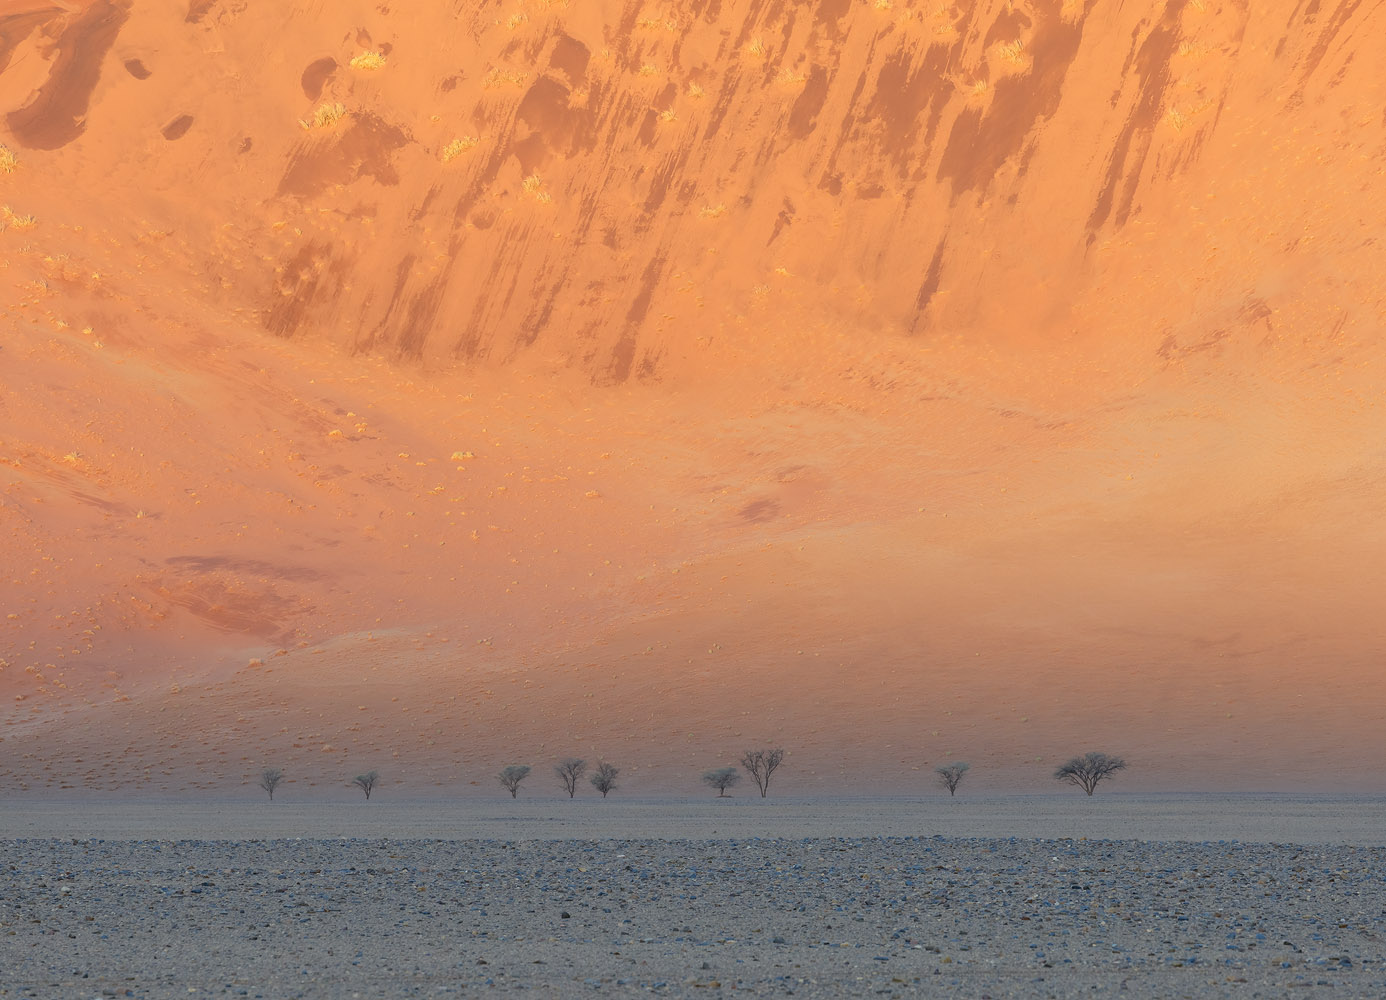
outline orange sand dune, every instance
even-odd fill
[[[1056,759],[1095,746],[1128,754],[1132,788],[1378,788],[1384,708],[1386,435],[1386,87],[1374,46],[1386,33],[1386,8],[1348,1],[1249,8],[1213,0],[1113,8],[1076,2],[619,4],[602,0],[526,0],[509,6],[100,1],[0,5],[0,569],[0,778],[30,789],[227,790],[274,762],[320,796],[372,766],[403,787],[496,790],[499,765],[576,753],[622,763],[630,793],[696,792],[698,773],[754,743],[786,745],[785,791],[922,789],[940,760],[971,759],[975,788],[1042,788]]]

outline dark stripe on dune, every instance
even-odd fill
[[[215,5],[218,0],[191,0],[188,11],[185,17],[185,23],[199,24]]]
[[[174,141],[183,137],[192,125],[194,121],[193,116],[184,114],[179,116],[171,121],[162,129],[162,135],[166,140]]]
[[[33,32],[35,28],[63,14],[63,9],[56,6],[48,7],[0,16],[0,73],[5,71],[19,42]]]
[[[129,14],[128,8],[109,2],[97,2],[70,22],[57,41],[57,54],[47,80],[28,104],[8,114],[7,123],[16,141],[27,148],[40,149],[60,148],[80,136],[85,128],[84,120],[92,92],[100,78],[102,63]]]

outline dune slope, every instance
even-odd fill
[[[1064,755],[1097,746],[1129,754],[1139,787],[1370,787],[1383,710],[1383,326],[1386,319],[1386,83],[1376,69],[1386,10],[1348,0],[1261,6],[1205,0],[1113,8],[1079,2],[622,4],[589,0],[437,5],[99,1],[12,4],[0,11],[0,534],[4,550],[0,657],[0,776],[32,789],[226,789],[275,761],[323,796],[371,766],[403,785],[486,788],[501,762],[610,755],[646,793],[696,790],[698,773],[753,743],[791,747],[786,790],[923,788],[939,761],[966,757],[979,787],[1030,788]]]

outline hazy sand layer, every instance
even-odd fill
[[[555,997],[590,992],[696,995],[703,988],[742,989],[758,995],[836,996],[871,995],[1061,996],[1126,989],[1138,996],[1233,996],[1331,985],[1339,995],[1380,995],[1386,986],[1380,935],[1386,932],[1381,848],[1197,843],[864,837],[779,840],[726,839],[113,841],[32,839],[0,841],[0,861],[10,873],[0,889],[0,960],[7,971],[0,995],[121,996],[394,997],[467,993],[477,988],[534,990]]]

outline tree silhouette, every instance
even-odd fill
[[[569,757],[561,760],[554,768],[555,773],[560,779],[570,798],[574,797],[578,780],[586,772],[586,760],[579,758]]]
[[[1074,757],[1054,771],[1054,778],[1082,788],[1088,796],[1092,796],[1096,785],[1102,780],[1127,767],[1127,764],[1123,758],[1099,752],[1090,752],[1080,757]]]
[[[261,772],[258,785],[267,792],[270,800],[272,801],[274,792],[284,779],[284,775],[281,769],[272,767],[266,767]]]
[[[970,768],[970,764],[966,762],[955,762],[951,764],[935,768],[935,772],[939,779],[941,785],[949,790],[951,796],[955,795],[956,790],[965,775]]]
[[[734,786],[741,780],[741,776],[735,767],[729,766],[707,771],[702,776],[702,781],[718,791],[718,797],[726,797],[726,789]]]
[[[751,774],[763,798],[767,796],[771,775],[784,759],[784,750],[780,748],[767,750],[745,751],[740,759],[741,766]]]
[[[604,798],[617,787],[615,781],[620,769],[606,762],[601,762],[590,778],[592,785],[600,792]]]
[[[512,794],[512,798],[517,798],[519,784],[529,775],[531,768],[527,765],[508,765],[497,776],[500,783]]]
[[[363,790],[366,799],[369,800],[373,789],[379,781],[379,776],[377,771],[373,770],[364,774],[358,775],[353,778],[351,783]]]

